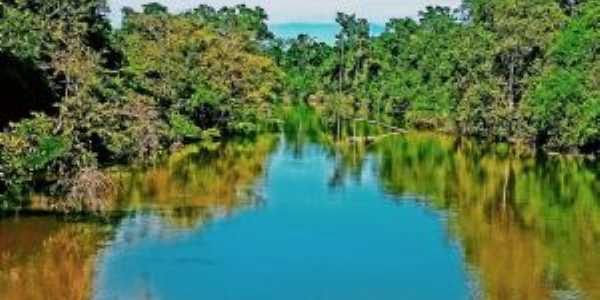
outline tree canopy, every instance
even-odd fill
[[[204,6],[190,12],[171,14],[165,7],[155,3],[146,4],[141,12],[125,9],[122,29],[113,30],[106,18],[107,6],[103,0],[53,1],[15,0],[3,4],[0,25],[0,63],[11,67],[0,71],[5,86],[12,90],[5,105],[11,109],[0,115],[5,132],[0,134],[0,199],[5,204],[35,186],[44,186],[50,194],[71,196],[70,201],[51,204],[56,208],[82,209],[86,202],[77,195],[77,185],[90,184],[90,178],[100,181],[107,179],[102,176],[92,176],[98,168],[117,163],[150,163],[173,146],[187,141],[208,140],[220,136],[253,134],[269,121],[272,104],[278,100],[281,76],[278,66],[264,53],[263,42],[271,36],[266,28],[264,11],[240,6],[216,11]],[[103,182],[93,186],[107,187]]]
[[[331,46],[305,34],[286,41],[275,37],[267,25],[268,16],[262,8],[240,5],[218,9],[205,5],[175,15],[158,2],[144,5],[141,11],[125,8],[122,28],[111,29],[106,0],[11,0],[0,3],[0,81],[5,92],[0,113],[0,202],[6,204],[34,187],[42,187],[52,194],[72,196],[67,206],[79,208],[86,203],[76,194],[77,186],[95,179],[98,187],[107,188],[99,168],[121,163],[149,163],[182,143],[254,134],[276,121],[272,106],[281,103],[308,103],[321,111],[322,121],[339,139],[348,124],[358,119],[396,127],[448,131],[492,141],[510,141],[554,151],[600,153],[600,0],[555,0],[464,0],[460,9],[432,6],[420,12],[417,18],[391,19],[380,36],[371,36],[369,21],[352,14],[339,13],[335,20],[341,28]]]
[[[427,7],[417,18],[392,19],[387,23],[385,32],[378,36],[369,36],[368,22],[353,15],[339,14],[336,20],[341,28],[334,45],[306,43],[312,39],[304,35],[290,41],[285,51],[275,56],[289,78],[297,78],[288,85],[288,93],[308,102],[315,98],[338,104],[322,106],[324,111],[347,120],[366,117],[398,126],[445,130],[495,141],[511,141],[529,144],[552,150],[575,152],[598,152],[600,123],[597,114],[599,30],[598,13],[599,0],[571,1],[540,0],[530,1],[502,0],[497,1],[465,0],[457,11],[446,7]],[[311,64],[307,57],[313,57],[315,52],[323,54]],[[344,106],[335,99],[346,99]],[[330,111],[327,107],[337,108],[339,112]]]

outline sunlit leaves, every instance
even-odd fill
[[[122,44],[127,61],[126,72],[133,76],[135,84],[133,88],[156,99],[158,105],[171,112],[171,116],[180,116],[202,129],[219,128],[228,131],[244,131],[257,125],[246,126],[245,122],[256,123],[259,116],[268,114],[269,104],[275,97],[279,85],[280,73],[271,59],[262,54],[257,40],[248,35],[248,26],[265,19],[259,15],[254,15],[254,11],[241,6],[228,10],[215,11],[202,7],[197,10],[179,15],[161,14],[142,14],[131,12],[126,16],[121,34]],[[192,127],[185,125],[182,118],[171,118],[172,125],[180,130]],[[221,31],[226,24],[236,26],[226,27],[227,31]]]
[[[600,142],[600,111],[598,107],[600,90],[598,86],[597,73],[600,63],[597,57],[600,47],[599,18],[597,14],[600,9],[600,1],[591,1],[582,5],[581,9],[557,35],[548,55],[549,63],[544,72],[536,81],[535,87],[531,90],[526,99],[527,109],[530,109],[531,118],[535,123],[537,138],[546,143],[551,147],[559,149],[573,147],[589,150]]]

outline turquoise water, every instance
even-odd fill
[[[335,166],[333,157],[320,146],[311,145],[300,148],[281,146],[271,157],[263,179],[257,187],[264,199],[257,205],[244,209],[232,216],[226,216],[197,229],[176,229],[154,214],[142,215],[126,219],[119,225],[115,239],[100,258],[95,300],[135,299],[399,299],[467,299],[470,291],[468,278],[459,246],[446,237],[445,214],[436,212],[415,201],[395,202],[380,189],[374,170],[374,161],[367,161],[359,183],[354,181],[345,187],[331,187],[330,179]]]
[[[286,38],[294,38],[301,34],[307,34],[318,39],[319,40],[330,44],[334,43],[336,34],[340,31],[340,25],[333,23],[285,23],[283,24],[273,24],[269,25],[271,30],[277,37]],[[383,25],[371,24],[371,35],[380,35],[385,29]]]

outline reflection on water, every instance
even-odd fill
[[[410,133],[382,138],[371,145],[335,143],[323,129],[318,118],[304,110],[289,116],[283,144],[277,136],[266,135],[251,141],[236,141],[211,149],[201,146],[191,146],[171,157],[164,165],[144,170],[122,170],[113,172],[120,185],[120,193],[111,205],[116,214],[94,219],[41,216],[0,217],[0,299],[300,299],[506,299],[600,299],[600,164],[580,158],[517,157],[505,146],[487,146],[463,139],[429,133]],[[360,133],[377,134],[377,130],[361,129]]]
[[[379,166],[379,177],[386,191],[395,195],[418,195],[433,207],[451,212],[450,225],[453,235],[464,248],[467,262],[479,276],[487,299],[578,299],[600,299],[600,169],[597,164],[582,159],[552,158],[514,158],[501,149],[491,149],[455,138],[413,133],[402,137],[386,139],[377,145],[374,150]]]
[[[96,272],[103,267],[97,264],[105,246],[122,239],[130,243],[148,236],[166,238],[186,229],[199,229],[205,223],[217,217],[230,214],[237,208],[255,203],[257,196],[250,188],[264,171],[267,157],[275,145],[276,138],[272,136],[263,136],[251,141],[241,141],[210,149],[205,146],[191,146],[172,156],[165,164],[146,170],[123,170],[113,173],[120,186],[118,198],[111,202],[111,207],[116,213],[93,219],[81,217],[76,221],[64,217],[44,216],[0,216],[0,299],[5,300],[29,299],[62,300],[93,298]]]
[[[97,251],[101,244],[109,238],[109,233],[107,227],[101,224],[89,224],[77,222],[71,222],[50,217],[24,217],[11,219],[0,219],[0,299],[7,300],[19,300],[24,299],[33,300],[60,299],[69,300],[90,299],[94,281],[94,274]]]
[[[190,146],[172,156],[163,166],[146,170],[118,172],[114,174],[120,184],[120,192],[118,198],[113,205],[115,209],[133,212],[148,211],[162,215],[175,225],[190,227],[209,219],[211,215],[226,215],[245,205],[256,204],[259,196],[254,184],[264,172],[268,156],[274,149],[279,137],[268,135],[264,135],[253,140],[238,141],[210,149],[202,145]]]

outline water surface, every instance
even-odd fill
[[[286,135],[266,135],[250,141],[234,141],[212,149],[192,145],[159,166],[144,170],[115,170],[121,193],[111,206],[116,213],[94,218],[33,215],[7,216],[0,218],[0,299],[343,299],[600,299],[600,172],[597,163],[577,158],[516,157],[504,146],[484,146],[467,140],[426,133],[412,133],[384,138],[371,145],[336,144],[309,124],[297,124],[286,129]]]

